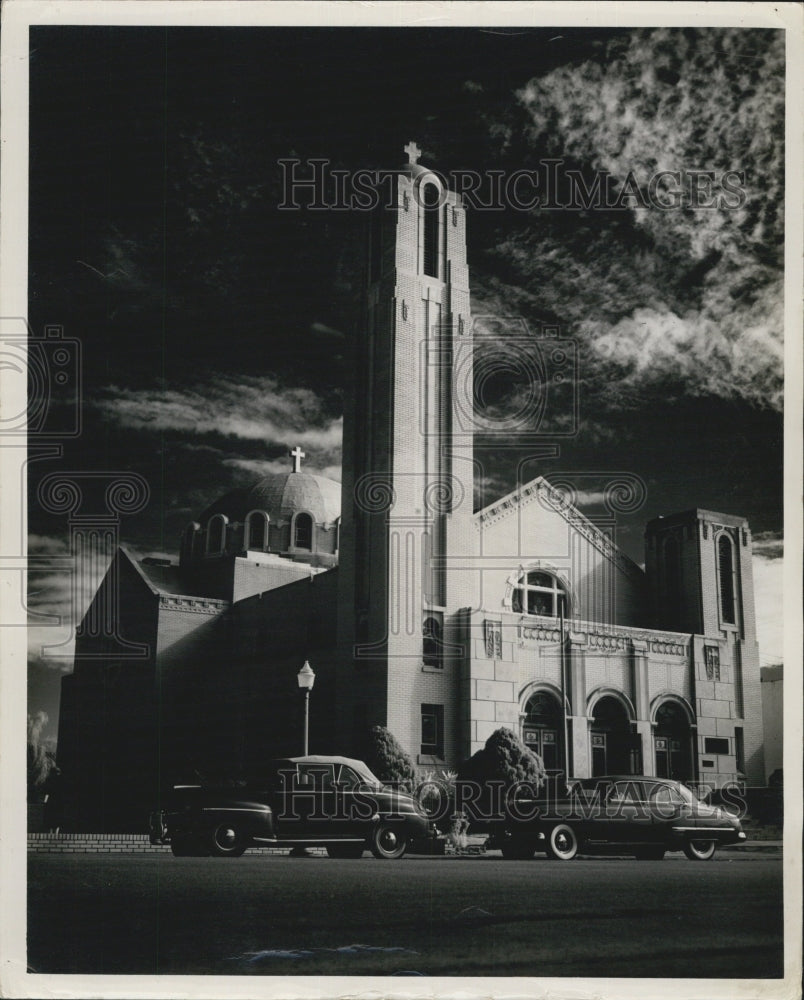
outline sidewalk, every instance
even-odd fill
[[[741,844],[730,845],[719,848],[719,850],[761,852],[770,852],[777,851],[781,853],[783,846],[783,840],[748,840]]]

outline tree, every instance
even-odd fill
[[[487,740],[484,747],[459,766],[456,784],[459,788],[458,802],[464,804],[472,820],[489,819],[498,814],[507,794],[511,793],[512,789],[536,794],[544,784],[546,777],[544,765],[540,757],[532,751],[509,729],[502,727],[493,732]]]
[[[416,772],[411,759],[391,732],[383,726],[375,725],[370,728],[363,739],[360,750],[361,757],[373,772],[381,781],[397,785],[403,782],[415,782]]]
[[[45,712],[39,711],[34,716],[28,715],[27,730],[27,788],[29,801],[42,801],[46,791],[46,785],[55,767],[55,760],[54,756],[41,741],[41,733],[49,718]]]

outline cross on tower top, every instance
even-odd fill
[[[289,456],[293,458],[293,472],[296,473],[300,472],[301,460],[306,457],[306,453],[304,453],[298,445],[294,449],[289,452]]]
[[[404,151],[408,154],[408,162],[415,165],[422,154],[422,152],[417,145],[415,141],[411,141],[404,147]]]

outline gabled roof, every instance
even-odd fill
[[[186,577],[180,574],[179,566],[175,564],[166,565],[155,563],[144,563],[136,559],[122,544],[117,551],[126,560],[154,595],[168,595],[191,598],[203,597],[212,600],[219,600],[211,597],[198,587],[194,587]]]
[[[640,567],[613,544],[609,537],[570,502],[543,477],[538,476],[476,512],[474,516],[477,527],[482,531],[484,527],[517,513],[524,507],[535,501],[540,502],[544,508],[560,514],[571,528],[581,534],[605,556],[615,562],[620,569],[627,574],[641,579],[644,574]]]

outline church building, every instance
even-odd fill
[[[559,399],[571,405],[573,347],[554,329],[505,341],[471,318],[464,206],[438,176],[419,164],[420,150],[411,142],[406,165],[395,176],[393,204],[374,211],[367,235],[365,296],[344,423],[342,484],[305,472],[299,447],[291,452],[293,467],[223,496],[184,529],[178,562],[134,558],[120,548],[79,630],[74,672],[63,680],[58,759],[65,779],[65,829],[140,829],[162,783],[199,774],[236,775],[265,757],[301,753],[301,700],[295,675],[306,660],[317,675],[310,699],[310,752],[354,755],[368,726],[389,727],[422,772],[455,767],[502,725],[513,730],[554,769],[576,777],[629,772],[719,784],[737,778],[764,783],[760,673],[755,630],[750,529],[744,518],[697,508],[659,518],[646,525],[644,570],[618,551],[611,530],[623,497],[607,493],[608,520],[587,518],[573,504],[570,492],[541,475],[476,511],[473,507],[474,483],[482,464],[481,440],[542,449],[553,433],[545,407]],[[477,387],[515,358],[532,374],[532,389],[516,411],[499,420],[477,411]]]

